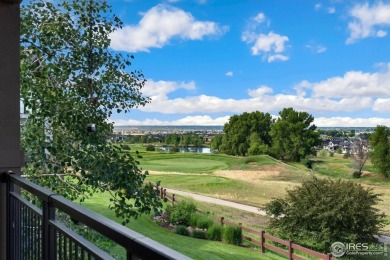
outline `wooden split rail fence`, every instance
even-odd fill
[[[261,247],[261,253],[265,253],[266,249],[279,254],[285,256],[289,259],[304,260],[305,258],[301,255],[296,254],[297,251],[316,258],[326,260],[334,260],[331,254],[323,254],[296,244],[291,240],[285,240],[278,238],[266,233],[265,231],[258,231],[245,227],[244,228],[240,222],[238,225],[241,226],[242,230],[250,234],[256,235],[260,238],[258,239],[245,235],[244,234],[242,238]],[[180,201],[175,194],[167,192],[163,187],[159,187],[160,193],[160,198],[165,199],[174,205],[176,202]],[[223,225],[237,225],[237,223],[230,222],[225,220],[223,216],[218,221]],[[274,245],[276,243],[283,246],[287,249],[285,249],[278,247]],[[269,241],[273,242],[274,244],[270,244]]]

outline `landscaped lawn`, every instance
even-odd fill
[[[272,253],[261,254],[258,250],[230,245],[224,243],[198,239],[177,235],[160,227],[153,222],[149,216],[144,215],[139,218],[131,220],[127,227],[152,239],[190,257],[194,259],[235,259],[239,260],[244,259],[284,259],[284,258]],[[94,197],[86,200],[82,205],[102,215],[121,223],[122,221],[115,217],[115,213],[111,210],[108,209],[108,205],[109,195],[106,193],[101,193],[99,194],[94,194]],[[116,254],[120,253],[125,254],[118,246],[112,248],[112,252]]]

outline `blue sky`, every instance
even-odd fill
[[[110,1],[114,11],[124,22],[123,28],[111,35],[111,46],[113,50],[129,53],[135,56],[134,65],[129,69],[141,69],[148,81],[142,93],[151,98],[151,103],[133,110],[127,114],[115,114],[110,118],[117,125],[224,125],[231,115],[258,110],[277,116],[279,111],[286,107],[308,112],[313,115],[317,126],[375,126],[379,124],[390,125],[390,18],[390,1],[352,1],[340,0],[318,1],[296,0],[292,1],[256,0],[170,0],[156,1],[126,0]]]

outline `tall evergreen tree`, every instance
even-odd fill
[[[275,155],[282,160],[293,161],[297,162],[309,155],[315,153],[314,147],[320,144],[319,134],[315,131],[316,127],[312,122],[314,121],[314,117],[306,112],[298,112],[291,108],[284,108],[279,114],[280,116],[272,126],[271,128],[270,135],[272,138],[272,150]]]

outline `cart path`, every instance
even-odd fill
[[[176,194],[195,199],[195,200],[205,202],[219,205],[226,206],[257,214],[261,215],[266,216],[266,212],[263,210],[259,208],[252,206],[237,203],[225,200],[215,198],[197,194],[187,192],[178,190],[170,189],[167,188],[166,191],[170,193]]]

